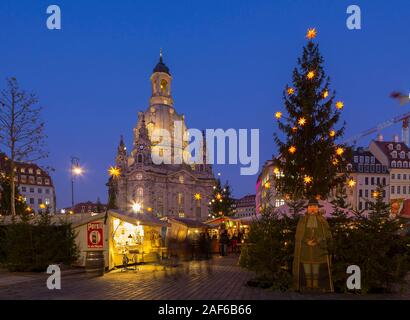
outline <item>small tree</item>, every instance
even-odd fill
[[[11,186],[10,179],[6,176],[0,176],[0,188],[1,192],[0,207],[0,214],[5,215],[9,215],[11,212]],[[20,215],[26,213],[27,208],[28,208],[24,199],[20,193],[17,186],[15,186],[14,197],[15,208],[16,214]]]
[[[229,216],[233,214],[233,205],[234,201],[231,195],[231,189],[227,181],[223,187],[219,178],[216,185],[213,190],[213,193],[210,200],[209,212],[216,217],[223,216]]]
[[[5,147],[8,152],[10,164],[9,171],[7,174],[10,179],[11,188],[10,197],[10,210],[12,215],[16,216],[16,206],[15,201],[16,191],[15,172],[16,162],[23,161],[35,161],[47,157],[48,154],[44,151],[44,142],[45,138],[44,129],[44,124],[40,119],[41,107],[38,106],[38,101],[35,95],[21,90],[15,77],[6,79],[7,87],[0,92],[0,143]]]

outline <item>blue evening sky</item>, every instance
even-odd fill
[[[0,5],[0,87],[4,87],[4,78],[15,75],[23,88],[37,93],[44,108],[43,116],[47,124],[49,159],[42,162],[55,168],[53,175],[59,208],[71,205],[69,166],[71,154],[79,157],[87,172],[76,184],[76,201],[106,199],[107,168],[113,164],[120,134],[124,134],[129,149],[132,142],[132,130],[136,123],[138,111],[147,108],[151,89],[149,79],[152,70],[158,59],[159,47],[164,49],[164,60],[173,74],[173,93],[176,111],[185,114],[188,127],[201,128],[260,128],[260,164],[276,152],[272,136],[275,128],[274,111],[282,109],[282,90],[291,77],[292,71],[305,43],[304,35],[308,27],[317,27],[321,51],[325,58],[325,67],[339,98],[345,102],[343,118],[347,123],[346,138],[409,110],[410,105],[401,107],[388,96],[394,90],[410,91],[410,2],[406,0],[382,1],[307,0],[233,1],[159,1],[21,1],[1,0]],[[235,197],[254,192],[256,176],[239,176],[239,166],[227,165],[215,168],[232,184]],[[362,11],[362,30],[352,31],[346,28],[346,7],[351,4],[359,4]],[[52,4],[58,4],[62,11],[62,31],[46,29],[46,7]],[[394,133],[401,133],[399,124],[384,131],[385,138],[391,138]],[[367,145],[371,137],[359,141],[363,145]]]

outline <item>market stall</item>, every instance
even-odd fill
[[[138,214],[109,210],[107,216],[103,213],[95,214],[87,214],[80,217],[77,215],[68,216],[67,219],[72,222],[74,228],[77,233],[76,241],[80,251],[80,257],[77,263],[81,266],[85,266],[90,252],[102,251],[104,254],[105,267],[110,270],[115,267],[122,266],[126,260],[127,264],[139,263],[156,262],[160,258],[165,238],[167,223],[160,220],[147,214]]]

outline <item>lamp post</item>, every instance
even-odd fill
[[[74,209],[74,177],[82,175],[83,171],[79,164],[79,158],[75,157],[71,157],[71,188],[72,204],[72,208],[71,206],[72,212]]]

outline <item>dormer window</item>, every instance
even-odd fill
[[[396,168],[396,161],[392,160],[394,161],[391,161],[391,166],[392,168]]]
[[[369,163],[369,156],[366,156],[365,159],[365,163]]]
[[[347,171],[352,171],[352,164],[349,163],[347,166]]]
[[[388,147],[389,150],[393,150],[393,144],[389,144]]]
[[[403,161],[403,168],[408,168],[408,162],[407,161]]]
[[[402,161],[398,161],[397,163],[397,167],[400,168],[402,167]]]
[[[396,145],[396,150],[400,150],[399,151],[401,150],[401,145],[399,144]]]
[[[354,156],[354,162],[357,163],[358,161],[358,156]]]
[[[392,152],[391,153],[392,158],[397,158],[397,151],[394,151]]]
[[[375,157],[373,156],[371,156],[371,163],[374,164],[375,162]]]

